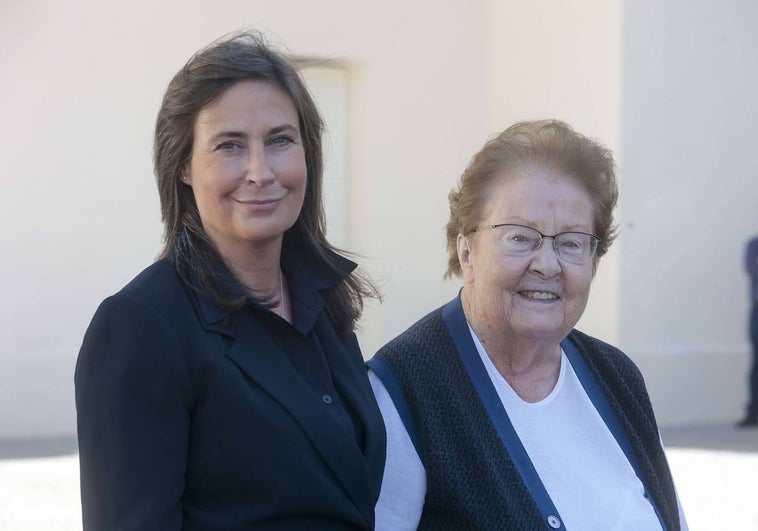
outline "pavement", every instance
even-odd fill
[[[691,531],[758,531],[758,429],[737,429],[728,425],[701,426],[668,428],[661,430],[679,496]],[[81,524],[77,449],[75,439],[63,437],[56,439],[17,441],[0,441],[0,531],[82,531]]]
[[[667,455],[682,506],[691,531],[758,531],[758,428],[746,428],[738,429],[730,425],[683,427],[661,429]]]

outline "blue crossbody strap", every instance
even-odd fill
[[[605,394],[592,373],[590,367],[580,353],[578,349],[568,338],[560,344],[586,393],[625,455],[636,474],[642,483],[646,493],[649,491],[645,476],[629,441]],[[652,505],[664,531],[666,526],[661,513],[652,497],[646,494],[647,498]]]
[[[557,510],[543,484],[514,428],[480,357],[472,338],[459,297],[458,297],[445,306],[442,312],[443,319],[451,335],[460,357],[494,427],[539,510],[550,529],[566,529]]]
[[[378,376],[391,398],[397,410],[414,447],[423,464],[423,456],[421,451],[417,432],[411,411],[401,387],[392,369],[387,363],[380,359],[376,358],[366,361],[366,365]]]

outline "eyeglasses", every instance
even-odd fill
[[[546,235],[533,228],[521,225],[519,224],[501,224],[485,225],[475,228],[470,232],[475,232],[487,229],[501,229],[500,236],[504,251],[508,255],[518,257],[526,257],[541,247],[545,238],[551,238],[553,242],[553,247],[558,257],[564,261],[577,264],[587,263],[595,253],[600,240],[597,236],[587,233],[570,231],[552,235]]]

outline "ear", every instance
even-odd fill
[[[185,165],[181,173],[180,179],[183,184],[190,186],[192,186],[191,176],[190,174],[188,165]]]
[[[461,268],[464,272],[471,267],[471,251],[468,240],[463,234],[459,233],[456,240],[457,252],[459,261]]]

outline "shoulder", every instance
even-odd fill
[[[591,367],[604,378],[610,379],[615,378],[623,379],[629,382],[636,382],[644,388],[644,379],[640,370],[630,357],[615,346],[576,330],[572,330],[567,339],[574,344]]]
[[[180,277],[173,263],[166,259],[161,259],[143,270],[122,289],[104,301],[103,306],[141,307],[165,316],[169,318],[184,308],[191,309],[192,305],[191,290]]]
[[[189,387],[189,353],[193,351],[200,329],[190,297],[170,262],[162,260],[146,268],[122,289],[104,300],[99,306],[85,332],[76,363],[75,380],[78,386],[93,378],[104,378],[114,385],[120,381],[124,386],[137,385],[151,392],[157,386],[168,387],[168,373],[175,376],[174,382],[181,385],[184,393]]]
[[[106,298],[99,306],[88,328],[87,337],[106,331],[110,334],[118,336],[114,331],[119,330],[123,331],[130,330],[138,336],[153,335],[157,331],[174,329],[176,335],[180,335],[180,324],[195,313],[189,292],[190,288],[186,287],[170,261],[163,259],[147,267],[118,292]]]
[[[163,299],[167,296],[171,297],[176,292],[181,292],[185,291],[183,281],[181,280],[173,263],[164,258],[154,263],[147,267],[137,275],[115,295],[139,299],[159,301]]]
[[[399,335],[390,341],[377,352],[376,356],[381,358],[390,360],[406,356],[410,354],[419,355],[432,348],[447,336],[447,332],[441,314],[443,308],[438,308],[420,319]]]
[[[442,308],[438,308],[419,320],[380,349],[373,358],[384,363],[399,381],[406,393],[417,392],[428,381],[439,383],[453,373],[458,373],[458,355],[452,338],[442,317]]]
[[[601,340],[575,329],[568,334],[568,339],[577,346],[581,350],[585,350],[595,354],[603,354],[607,353],[613,356],[629,359],[621,350],[614,346]]]
[[[751,239],[745,247],[747,259],[750,260],[754,257],[758,255],[758,237]]]

